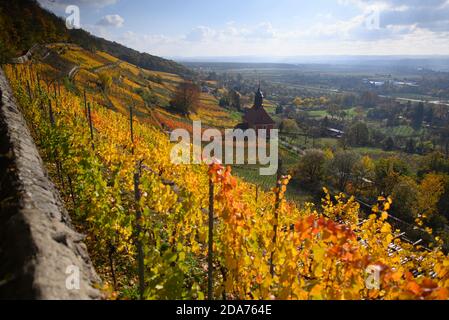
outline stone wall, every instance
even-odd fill
[[[101,295],[97,288],[100,280],[93,267],[81,234],[74,231],[67,213],[63,206],[58,192],[48,176],[40,156],[2,70],[0,68],[0,92],[1,96],[0,109],[0,299],[100,299]],[[76,280],[77,270],[79,270],[79,289],[76,289]]]

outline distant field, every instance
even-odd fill
[[[351,150],[355,151],[361,155],[367,155],[375,159],[389,157],[397,155],[397,151],[384,151],[384,150],[380,148],[361,147],[359,148],[352,148]]]
[[[308,116],[314,118],[324,118],[329,115],[327,111],[328,110],[312,110],[307,112]]]
[[[307,110],[307,113],[309,117],[321,119],[326,117],[331,117],[331,116],[327,110]],[[357,108],[355,107],[353,108],[341,110],[345,112],[347,117],[352,118],[356,116],[357,116]]]
[[[410,126],[403,125],[401,126],[397,126],[393,127],[383,128],[380,130],[385,134],[390,136],[405,137],[410,137],[415,136],[420,134],[420,131],[417,131]]]
[[[276,176],[261,176],[257,168],[249,166],[233,166],[233,173],[237,176],[250,183],[257,184],[262,190],[269,191],[276,186]],[[302,205],[307,202],[311,202],[313,200],[312,196],[303,190],[291,186],[287,188],[286,198],[292,201],[296,202],[297,205]],[[254,189],[254,197],[256,196]]]

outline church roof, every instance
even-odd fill
[[[275,124],[274,120],[273,120],[264,108],[257,108],[253,107],[253,108],[247,110],[243,118],[245,122],[250,124],[257,125],[264,124],[262,125]]]
[[[271,125],[275,123],[263,106],[263,101],[264,97],[262,92],[260,89],[260,83],[258,89],[255,94],[254,105],[251,109],[247,109],[243,118],[244,122],[251,125]]]

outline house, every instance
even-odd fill
[[[263,102],[264,96],[259,87],[255,94],[254,104],[252,108],[246,110],[243,117],[243,123],[238,125],[237,128],[242,129],[253,129],[257,131],[260,130],[268,130],[267,136],[269,136],[269,131],[275,128],[275,122],[267,112],[263,106]]]
[[[344,133],[345,132],[334,128],[327,128],[328,131],[330,136],[334,138],[338,138],[339,139],[343,137]]]

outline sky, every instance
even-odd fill
[[[239,56],[280,57],[338,55],[449,55],[449,0],[228,0],[43,0],[38,0],[42,6],[66,18],[65,8],[69,5],[79,6],[81,27],[95,35],[121,43],[136,50],[166,57],[232,57]]]

